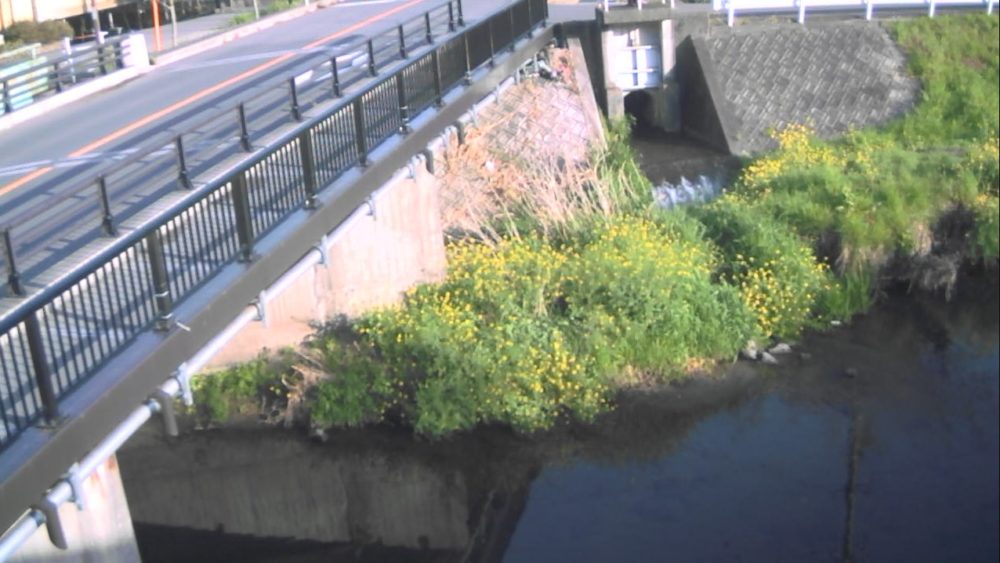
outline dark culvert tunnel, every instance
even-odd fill
[[[649,92],[642,90],[636,90],[627,94],[624,99],[624,108],[625,114],[631,118],[633,135],[640,136],[648,136],[658,131],[658,129],[654,123],[653,99]]]

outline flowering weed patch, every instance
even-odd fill
[[[734,288],[713,282],[714,259],[707,244],[679,239],[653,220],[621,215],[593,232],[557,246],[539,237],[503,240],[495,245],[467,242],[451,245],[449,277],[443,284],[416,288],[402,305],[371,314],[361,321],[359,331],[395,375],[413,378],[413,423],[418,432],[437,435],[487,422],[501,422],[523,431],[545,429],[565,414],[588,420],[608,407],[615,378],[628,368],[670,374],[692,359],[731,356],[752,332],[753,320]]]

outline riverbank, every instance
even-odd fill
[[[331,561],[660,561],[665,553],[678,560],[842,561],[845,549],[861,561],[995,561],[997,552],[997,297],[993,284],[965,285],[951,304],[917,295],[890,296],[849,326],[804,335],[794,355],[776,366],[738,362],[723,374],[621,395],[618,409],[599,416],[594,424],[566,424],[527,437],[498,426],[482,427],[441,440],[415,440],[407,429],[385,426],[328,432],[326,443],[305,439],[303,433],[264,428],[197,432],[172,441],[154,427],[118,454],[143,561],[287,560],[294,557]]]
[[[448,277],[443,283],[414,288],[401,305],[373,312],[348,325],[329,327],[306,346],[195,381],[200,418],[222,423],[242,417],[313,428],[350,427],[389,422],[435,437],[494,423],[525,432],[544,430],[566,420],[591,421],[611,408],[621,389],[680,380],[733,357],[751,340],[763,345],[799,337],[804,329],[829,327],[867,309],[887,286],[901,283],[948,297],[954,292],[962,264],[986,271],[996,285],[998,242],[998,28],[996,18],[973,16],[900,21],[891,28],[923,85],[924,96],[913,113],[879,131],[855,132],[838,141],[818,141],[804,125],[777,132],[779,150],[750,162],[724,196],[709,204],[667,212],[653,207],[649,183],[639,171],[620,125],[610,134],[609,147],[578,175],[561,174],[557,163],[535,163],[515,179],[531,187],[511,186],[501,210],[450,244]]]

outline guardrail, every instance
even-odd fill
[[[367,166],[369,152],[398,133],[407,133],[411,117],[441,102],[447,93],[469,79],[471,72],[492,62],[494,57],[546,22],[546,0],[521,0],[433,44],[421,54],[406,53],[397,71],[335,102],[330,108],[311,118],[299,111],[296,125],[227,173],[191,191],[168,210],[130,232],[51,285],[18,303],[0,322],[0,449],[6,447],[25,429],[42,420],[58,421],[60,400],[92,375],[109,359],[144,331],[170,329],[174,304],[184,300],[231,261],[253,261],[255,243],[291,213],[314,206],[317,194],[354,166]]]
[[[107,39],[104,43],[98,44],[53,58],[34,63],[9,74],[0,73],[0,115],[7,114],[32,103],[38,98],[61,92],[79,83],[108,74],[116,70],[124,68],[132,53],[132,39],[128,36],[120,36]]]
[[[727,13],[727,22],[730,27],[734,25],[737,12],[752,13],[756,12],[775,13],[797,13],[799,23],[804,23],[807,10],[827,11],[834,10],[864,10],[866,19],[870,20],[877,8],[908,9],[926,9],[930,17],[934,16],[938,7],[969,7],[984,6],[988,15],[992,13],[997,0],[712,0],[713,11]]]

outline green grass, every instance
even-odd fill
[[[219,372],[197,377],[193,380],[192,385],[197,409],[196,413],[201,419],[223,424],[237,414],[246,415],[256,415],[260,397],[281,393],[281,374],[284,370],[280,368],[278,363],[263,357],[256,360],[234,366]]]
[[[997,17],[983,14],[971,15],[934,18],[919,18],[893,23],[889,28],[894,38],[907,54],[911,71],[921,82],[923,91],[916,110],[886,132],[906,147],[947,146],[997,137],[1000,108],[1000,94],[997,89],[1000,73]]]
[[[254,14],[249,12],[243,12],[235,15],[231,17],[228,23],[229,27],[237,27],[255,21]]]

